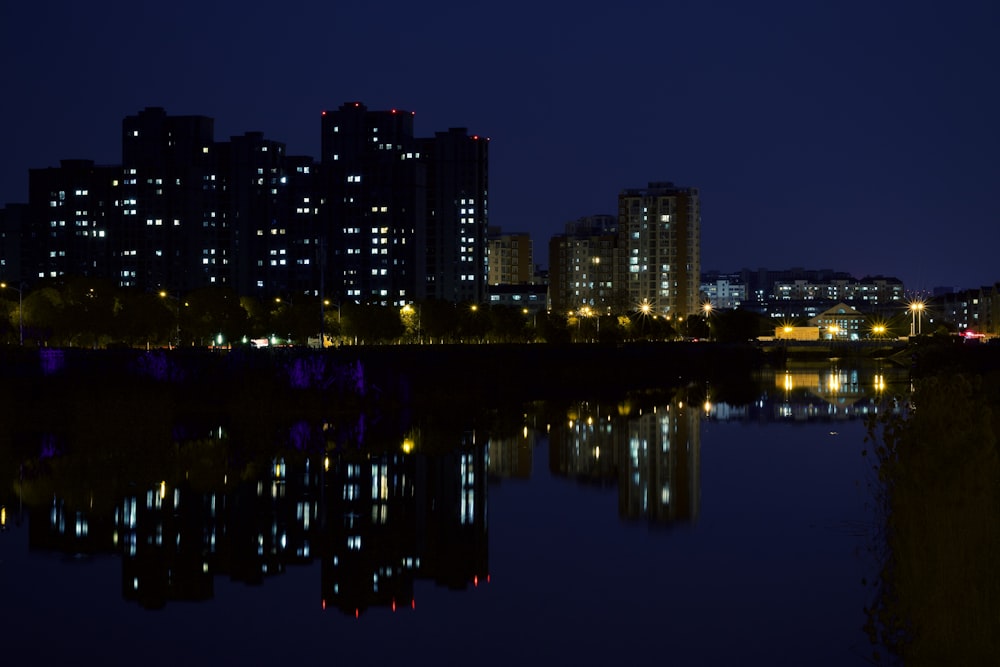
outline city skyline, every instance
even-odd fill
[[[706,270],[801,266],[896,276],[912,290],[977,287],[998,281],[992,248],[1000,236],[989,196],[1000,170],[994,158],[1000,143],[994,123],[1000,99],[988,82],[1000,47],[988,37],[998,22],[998,9],[988,2],[968,2],[946,11],[933,3],[815,6],[778,2],[762,8],[729,3],[665,6],[629,12],[627,6],[536,6],[507,5],[502,11],[440,3],[369,8],[288,6],[280,14],[252,5],[197,6],[181,1],[168,15],[114,1],[95,8],[59,3],[54,7],[10,6],[3,9],[3,76],[8,103],[0,113],[0,123],[11,129],[0,173],[0,205],[26,202],[28,170],[79,158],[112,165],[120,162],[120,119],[147,106],[163,106],[171,115],[202,114],[217,119],[217,140],[255,131],[287,145],[289,154],[320,158],[320,112],[355,98],[374,108],[412,109],[422,128],[463,127],[491,139],[489,223],[508,232],[527,231],[539,249],[570,220],[614,212],[619,191],[658,179],[700,189],[703,204],[702,267]]]

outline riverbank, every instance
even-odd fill
[[[948,369],[1000,370],[1000,346],[956,344],[927,338],[898,349],[859,347],[819,350],[811,346],[783,346],[780,351],[753,344],[733,345],[703,342],[562,345],[534,344],[351,346],[321,350],[289,348],[213,350],[207,349],[109,350],[0,348],[0,406],[31,406],[58,403],[81,393],[125,394],[187,406],[249,405],[274,411],[381,404],[385,406],[440,405],[535,400],[571,395],[619,395],[623,392],[671,388],[696,383],[723,383],[747,378],[763,368],[782,368],[791,361],[853,357],[886,359],[909,368],[917,375]]]

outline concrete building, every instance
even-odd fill
[[[421,299],[438,298],[453,302],[485,300],[487,279],[488,140],[457,127],[424,139],[414,137],[413,112],[401,110],[371,111],[358,101],[322,113],[322,186],[325,199],[324,219],[329,235],[331,252],[327,255],[330,277],[330,293],[342,301],[400,306]]]
[[[720,277],[710,281],[702,281],[700,289],[702,299],[710,303],[714,309],[721,309],[726,310],[740,308],[747,300],[746,285],[741,282]]]
[[[701,218],[699,193],[696,188],[678,187],[668,182],[650,182],[646,188],[623,190],[619,195],[618,232],[619,246],[624,256],[624,274],[622,284],[627,288],[629,301],[635,306],[648,304],[654,314],[683,317],[699,311]]]
[[[113,233],[116,227],[115,186],[119,181],[121,170],[118,166],[96,166],[92,160],[62,160],[59,167],[29,170],[29,208],[22,230],[23,267],[29,272],[23,277],[26,282],[65,276],[105,277],[110,273]]]
[[[113,240],[112,274],[119,285],[149,290],[186,291],[206,286],[222,286],[230,283],[230,236],[221,199],[223,195],[213,134],[214,120],[204,116],[169,116],[161,107],[150,107],[122,121],[122,178],[115,186],[115,200],[120,209],[120,219]]]
[[[612,215],[595,215],[581,218],[566,225],[565,233],[551,237],[549,247],[549,285],[550,307],[555,312],[575,312],[584,308],[604,314],[628,311],[629,304],[620,280],[623,258],[619,249],[618,220]]]
[[[320,241],[319,215],[320,207],[315,165],[310,157],[287,157],[283,143],[266,139],[260,132],[249,132],[231,138],[229,142],[216,144],[219,164],[219,177],[227,188],[222,207],[230,237],[230,282],[239,295],[270,296],[318,295],[320,278],[318,268]]]
[[[436,132],[434,137],[418,140],[427,175],[425,226],[417,229],[417,299],[435,298],[455,303],[467,302],[474,303],[482,302],[487,295],[488,181],[488,158],[489,138],[469,134],[465,128],[451,128],[445,132]]]
[[[866,316],[845,303],[839,303],[809,320],[809,326],[820,328],[820,338],[834,340],[857,340],[869,334],[865,330]]]
[[[532,283],[534,276],[533,247],[531,238],[529,234],[522,232],[503,233],[497,228],[491,228],[488,240],[488,282],[489,286],[502,285],[522,285]]]

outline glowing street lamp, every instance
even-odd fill
[[[713,309],[713,304],[709,301],[707,301],[702,304],[701,309],[703,313],[704,318],[709,330],[709,339],[711,339],[711,328],[710,319]]]
[[[911,323],[910,336],[922,333],[922,314],[925,308],[924,302],[920,301],[912,301],[909,305],[909,309],[911,312]]]
[[[4,282],[0,282],[0,289],[6,289],[8,288],[17,291],[18,295],[18,306],[19,328],[19,342],[20,346],[23,346],[23,293],[24,283],[22,282],[19,288],[8,284]]]
[[[175,308],[175,324],[176,342],[175,347],[180,347],[180,313],[181,301],[179,297],[170,294],[166,290],[161,290],[159,293],[160,298],[173,300]]]

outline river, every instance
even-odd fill
[[[735,388],[700,385],[596,400],[583,396],[463,414],[363,415],[334,422],[296,421],[270,444],[240,442],[246,431],[205,418],[173,426],[172,445],[149,450],[78,433],[77,439],[37,434],[39,453],[7,484],[0,547],[0,624],[7,664],[288,664],[585,665],[865,665],[873,652],[862,629],[873,594],[875,512],[872,507],[872,463],[865,455],[865,417],[909,390],[907,374],[891,366],[846,364],[835,360],[762,373],[755,382]]]

